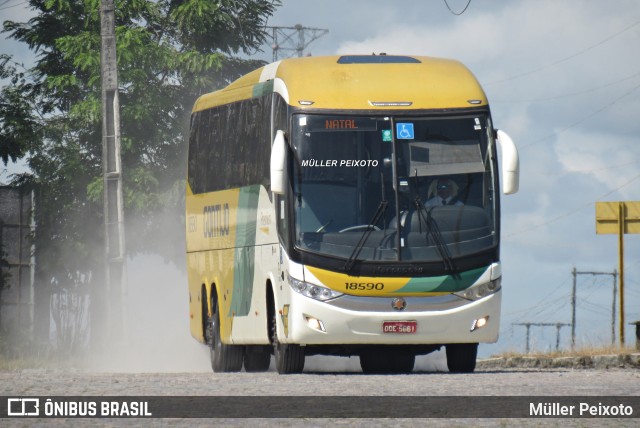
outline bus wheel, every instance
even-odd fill
[[[271,359],[271,354],[268,348],[261,346],[246,346],[244,356],[244,367],[246,372],[263,372],[268,370],[270,365]]]
[[[389,374],[412,373],[415,363],[415,354],[399,348],[395,349],[376,348],[364,350],[360,354],[360,363],[363,373],[370,374]]]
[[[214,307],[215,311],[212,317],[212,343],[210,350],[212,368],[214,372],[236,372],[242,370],[243,356],[243,346],[238,346],[230,345],[222,343],[220,332],[220,321],[219,308],[217,302],[212,303],[212,307]]]
[[[210,347],[212,346],[213,326],[213,316],[209,316],[208,311],[206,295],[206,292],[203,287],[201,298],[202,306],[203,338],[205,343]]]
[[[305,349],[296,344],[283,344],[279,342],[277,337],[276,316],[274,312],[271,324],[271,334],[276,368],[279,374],[291,374],[300,373],[303,371],[305,362]]]
[[[478,344],[476,343],[469,344],[446,344],[446,351],[447,365],[450,372],[461,373],[470,373],[474,372],[476,363]]]

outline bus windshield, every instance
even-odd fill
[[[291,144],[294,150],[293,185],[295,244],[299,250],[355,261],[373,262],[377,261],[446,262],[496,246],[495,168],[490,124],[486,115],[447,117],[383,117],[296,115],[293,119]]]

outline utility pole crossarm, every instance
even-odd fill
[[[571,323],[564,323],[558,322],[554,323],[540,322],[524,322],[520,323],[512,323],[512,325],[522,326],[526,326],[526,353],[528,354],[530,350],[530,329],[532,326],[547,327],[556,327],[557,332],[556,341],[556,350],[559,350],[560,338],[560,332],[561,328],[567,326],[571,326]]]

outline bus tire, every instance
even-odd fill
[[[246,346],[244,356],[244,367],[246,372],[264,372],[268,370],[270,365],[271,359],[271,354],[268,348],[263,347],[265,346]]]
[[[294,374],[303,372],[305,361],[305,352],[304,348],[296,344],[283,344],[278,341],[275,312],[274,310],[271,326],[271,333],[275,363],[277,372],[280,374]]]
[[[204,343],[210,347],[212,346],[213,326],[213,317],[209,315],[207,304],[207,294],[205,289],[203,285],[201,295],[201,305],[203,332],[203,337]]]
[[[478,345],[477,343],[471,343],[469,344],[448,344],[445,346],[446,350],[447,365],[450,372],[457,373],[471,373],[475,371]]]
[[[382,348],[375,348],[365,350],[360,353],[360,365],[364,374],[404,374],[412,372],[415,364],[415,354],[401,348],[394,349]]]
[[[244,351],[242,346],[236,346],[222,343],[220,332],[220,321],[219,308],[217,301],[212,303],[212,308],[216,308],[212,318],[212,344],[210,348],[211,364],[214,372],[239,372],[242,368]]]

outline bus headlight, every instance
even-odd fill
[[[495,293],[501,289],[501,278],[496,279],[487,283],[480,283],[459,292],[453,293],[453,294],[468,300],[473,301],[478,300],[485,297]]]
[[[322,286],[307,283],[303,281],[298,280],[294,278],[287,274],[288,281],[292,289],[297,292],[305,296],[312,298],[316,300],[323,301],[329,300],[343,295],[343,294]]]

